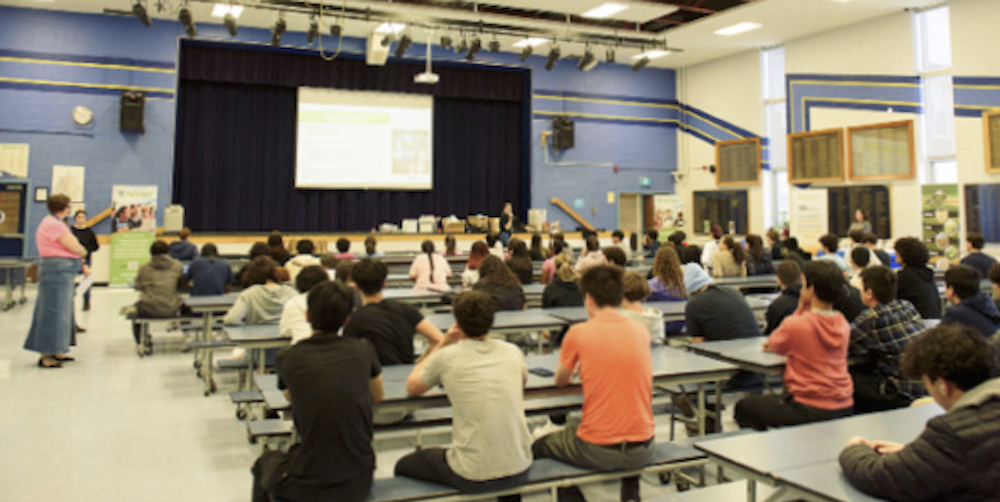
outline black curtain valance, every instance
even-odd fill
[[[442,77],[437,85],[413,84],[413,75],[424,71],[424,63],[394,59],[384,66],[368,66],[362,55],[345,54],[332,61],[325,61],[314,51],[246,45],[182,41],[179,73],[180,79],[243,84],[294,87],[304,86],[359,90],[427,94],[437,97],[522,102],[525,98],[527,70],[522,68],[488,67],[450,62],[442,62],[434,64],[434,71]]]

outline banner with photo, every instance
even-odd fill
[[[130,286],[141,266],[150,260],[149,248],[155,239],[157,199],[157,186],[153,185],[136,186],[116,185],[112,189],[112,201],[113,213],[111,245],[109,286]]]
[[[930,253],[929,266],[938,269],[946,269],[953,264],[958,264],[961,253],[961,242],[959,238],[960,228],[960,220],[959,187],[955,184],[943,185],[922,185],[922,237]]]
[[[682,229],[684,223],[683,218],[683,197],[678,195],[657,194],[653,196],[654,216],[654,220],[650,226],[647,222],[647,226],[658,229],[659,233],[659,240],[665,241],[667,237],[674,232]]]

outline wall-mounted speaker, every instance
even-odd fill
[[[570,149],[574,147],[574,123],[569,117],[557,116],[552,118],[553,142],[553,148],[560,150]]]
[[[136,91],[123,91],[121,96],[120,113],[120,131],[133,131],[144,132],[144,107],[146,96],[146,92]]]

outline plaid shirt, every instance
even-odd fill
[[[898,386],[899,390],[912,396],[919,396],[925,393],[920,382],[902,381],[899,369],[899,358],[909,340],[924,329],[923,320],[914,306],[907,300],[896,299],[862,311],[851,324],[851,355],[870,355],[878,371]]]

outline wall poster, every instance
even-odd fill
[[[150,257],[149,248],[155,239],[157,198],[158,187],[154,185],[142,186],[116,185],[112,187],[113,225],[114,232],[111,238],[111,248],[109,286],[128,287],[134,279],[140,266],[149,261]]]
[[[929,266],[938,269],[947,269],[950,265],[959,263],[962,244],[959,238],[960,220],[959,187],[955,184],[946,184],[942,185],[922,185],[922,222],[923,226],[922,237],[930,253],[930,259]]]

